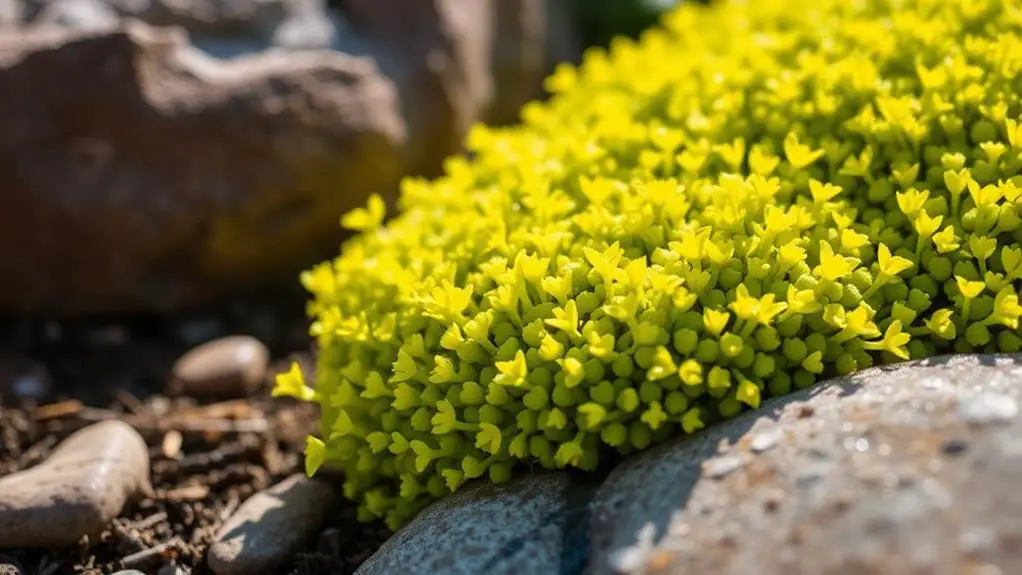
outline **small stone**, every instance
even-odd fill
[[[168,391],[174,394],[182,394],[199,397],[204,396],[240,396],[258,386],[264,379],[269,363],[269,351],[260,341],[249,336],[228,336],[201,345],[184,354],[174,365]]]
[[[964,400],[959,406],[959,414],[966,422],[977,425],[986,425],[1007,422],[1016,417],[1019,412],[1019,407],[1017,402],[1013,397],[992,392],[984,392]]]
[[[83,536],[96,537],[121,511],[125,503],[149,488],[149,452],[144,440],[131,426],[119,421],[108,421],[89,426],[71,435],[42,464],[0,479],[0,548],[24,547],[43,548],[61,548],[75,545]]]
[[[218,575],[236,575],[271,572],[285,563],[318,532],[327,515],[333,508],[332,504],[335,494],[329,485],[300,474],[295,474],[265,491],[252,496],[222,526],[208,552],[207,560],[212,570]]]
[[[157,575],[189,575],[190,571],[186,568],[181,566],[173,565],[165,565],[158,571]]]
[[[26,575],[27,572],[24,569],[16,560],[8,556],[0,554],[0,575]]]
[[[169,430],[164,436],[161,442],[161,451],[165,458],[172,459],[178,457],[181,453],[181,449],[183,442],[183,436],[178,430]]]

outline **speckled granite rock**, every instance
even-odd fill
[[[566,474],[549,472],[528,476],[498,487],[483,482],[467,487],[426,509],[411,523],[396,534],[359,568],[355,575],[388,575],[400,573],[428,573],[432,575],[536,574],[551,575],[579,573],[584,565],[587,551],[586,543],[585,508],[592,489],[573,483]]]
[[[639,455],[616,470],[602,486],[592,505],[590,573],[694,573],[775,575],[876,573],[981,574],[1022,573],[1022,490],[1022,419],[1018,418],[1022,391],[1022,356],[960,356],[944,357],[863,372],[777,400],[704,433]]]

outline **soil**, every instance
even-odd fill
[[[105,574],[128,568],[154,574],[189,573],[200,575],[211,573],[204,560],[206,548],[225,519],[248,497],[293,473],[301,472],[303,440],[317,420],[314,406],[270,397],[269,386],[273,372],[286,368],[292,358],[308,362],[311,352],[304,314],[304,293],[279,292],[248,295],[229,304],[175,315],[124,319],[86,319],[62,322],[23,318],[0,321],[0,477],[41,462],[68,434],[90,423],[111,418],[127,420],[142,434],[150,448],[153,492],[129,505],[97,541],[82,540],[76,549],[59,551],[9,550],[3,552],[20,563],[28,575]],[[203,341],[229,334],[252,334],[268,345],[275,360],[265,386],[245,396],[204,399],[164,396],[163,391],[171,364],[182,352]],[[357,523],[353,507],[344,500],[330,517],[320,536],[281,573],[349,575],[384,541],[388,533],[382,525]],[[35,374],[39,396],[33,399],[3,398],[3,370]]]

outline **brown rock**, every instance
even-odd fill
[[[75,545],[82,536],[96,537],[121,511],[125,503],[140,493],[149,489],[149,454],[144,440],[133,428],[119,421],[108,421],[90,426],[77,432],[64,441],[43,463],[24,471],[0,478],[0,548],[27,547],[61,548]]]
[[[478,121],[505,124],[517,121],[521,105],[542,95],[542,81],[559,61],[576,61],[581,55],[581,43],[565,0],[427,0],[411,3],[394,0],[346,0],[343,5],[351,33],[341,43],[343,49],[374,56],[383,72],[398,85],[402,111],[409,125],[408,167],[412,173],[434,175],[448,155],[461,151],[467,130]]]
[[[392,191],[403,171],[399,155],[405,136],[392,84],[378,73],[372,61],[329,52],[267,53],[225,61],[210,60],[190,46],[181,31],[129,23],[110,33],[80,34],[45,28],[0,35],[0,183],[0,277],[19,277],[0,286],[0,311],[67,313],[173,308],[205,300],[236,287],[291,274],[337,248],[339,214],[364,203],[368,193]]]
[[[421,0],[414,2],[399,0],[346,0],[343,7],[352,32],[359,38],[351,41],[376,58],[382,72],[394,81],[398,88],[402,113],[407,122],[409,138],[408,165],[410,172],[431,175],[437,173],[444,158],[461,149],[464,136],[470,126],[481,118],[494,96],[489,58],[493,38],[494,0]]]
[[[698,434],[634,456],[609,476],[592,503],[592,554],[588,572],[595,575],[657,573],[666,575],[688,573],[786,575],[892,573],[1021,573],[1022,505],[1022,355],[942,357],[869,370],[784,397]]]
[[[0,30],[7,28],[12,28],[21,24],[23,16],[23,4],[21,0],[0,0]]]
[[[296,474],[265,491],[252,496],[222,526],[208,551],[207,560],[211,569],[218,575],[243,575],[272,572],[283,564],[318,532],[327,514],[333,510],[332,503],[335,497],[333,489],[325,483]]]
[[[556,64],[563,61],[576,62],[581,56],[582,44],[571,17],[569,2],[565,0],[499,0],[495,6],[495,31],[491,64],[494,83],[494,97],[485,118],[488,123],[507,124],[518,121],[521,105],[543,95],[543,81],[553,70]]]
[[[248,336],[228,336],[205,343],[189,351],[176,361],[172,369],[171,379],[168,385],[168,392],[175,394],[183,394],[195,397],[210,396],[240,396],[261,384],[266,374],[269,363],[269,350],[258,340]]]

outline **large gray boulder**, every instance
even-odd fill
[[[1017,488],[1022,478],[1022,364],[1019,357],[963,356],[946,357],[869,370],[782,398],[690,438],[684,438],[632,458],[608,477],[591,505],[592,553],[587,573],[698,573],[762,575],[952,573],[1022,573],[1022,495]]]

